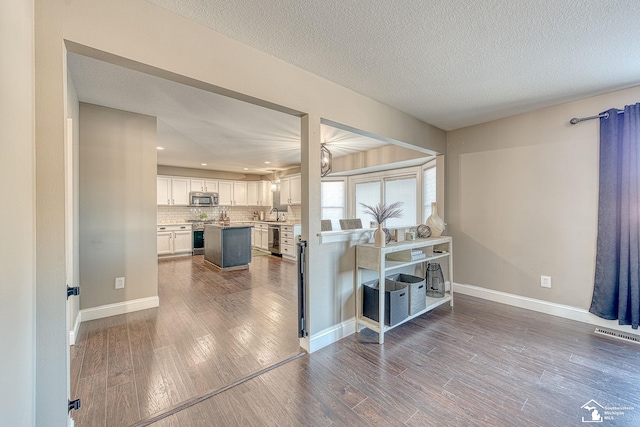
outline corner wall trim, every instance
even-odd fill
[[[78,323],[127,313],[143,310],[151,308],[155,308],[159,306],[159,297],[157,296],[151,297],[143,298],[117,303],[80,310],[78,317]]]
[[[355,327],[356,323],[354,317],[317,333],[311,336],[309,346],[309,354],[338,341],[345,337],[355,333]]]
[[[556,316],[593,325],[637,335],[638,333],[629,326],[619,325],[617,321],[604,319],[594,315],[585,309],[550,302],[489,289],[471,285],[454,283],[454,292],[513,306]]]
[[[75,345],[76,339],[78,335],[81,321],[80,319],[81,319],[80,313],[78,313],[75,320],[73,329],[69,331],[69,342],[70,346],[71,346]]]

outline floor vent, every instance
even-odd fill
[[[594,332],[598,334],[604,335],[619,339],[626,341],[635,343],[640,344],[640,336],[629,334],[624,333],[616,331],[613,331],[596,327]]]

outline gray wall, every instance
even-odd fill
[[[0,350],[1,379],[0,384],[0,424],[8,426],[34,426],[35,340],[35,232],[34,228],[35,212],[34,117],[33,0],[5,0],[0,3],[0,53],[3,62],[0,68],[0,136],[2,151],[0,164],[0,230],[4,242],[0,247]]]
[[[156,211],[156,118],[84,103],[80,103],[80,263],[81,309],[148,297],[157,296]],[[125,289],[115,290],[115,278],[124,276],[126,283]]]
[[[597,218],[599,127],[598,119],[573,126],[568,123],[572,117],[592,116],[610,108],[637,102],[640,98],[640,87],[636,87],[454,131],[447,133],[447,227],[454,240],[454,279],[457,283],[474,285],[517,295],[587,309],[591,300],[594,274]],[[540,288],[540,275],[552,276],[552,289]]]

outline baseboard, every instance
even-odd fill
[[[459,293],[513,306],[560,317],[610,329],[626,332],[636,335],[640,333],[629,326],[619,325],[617,321],[604,319],[594,315],[585,309],[550,302],[484,288],[472,285],[454,283],[454,293]]]
[[[76,338],[77,338],[80,325],[81,321],[80,320],[81,317],[79,312],[75,320],[73,329],[69,331],[69,340],[70,346],[75,345]]]
[[[356,326],[355,318],[352,318],[312,335],[310,339],[308,352],[312,353],[320,349],[338,341],[345,337],[355,333],[355,324]]]
[[[155,296],[111,304],[80,310],[78,317],[78,322],[82,322],[118,315],[157,307],[159,307],[159,298]]]

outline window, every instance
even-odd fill
[[[333,230],[340,230],[339,219],[346,218],[345,205],[345,181],[325,181],[321,183],[321,218],[327,220],[331,220]]]
[[[401,202],[402,217],[396,218],[391,218],[385,222],[385,227],[390,228],[410,227],[417,224],[417,209],[416,196],[417,192],[416,185],[416,178],[414,177],[395,179],[385,179],[385,203],[388,205],[397,202]]]
[[[373,182],[369,182],[357,183],[355,186],[355,198],[356,202],[355,207],[356,212],[355,217],[361,219],[363,227],[368,228],[373,220],[371,219],[370,215],[365,213],[361,203],[371,206],[377,205],[380,201],[381,198],[380,193],[380,181],[375,181]]]
[[[435,162],[429,162],[423,170],[423,208],[421,221],[418,222],[424,223],[431,214],[431,203],[436,201],[436,167]]]

